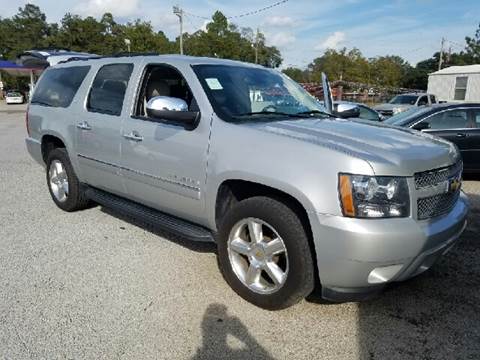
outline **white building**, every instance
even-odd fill
[[[430,74],[428,81],[428,93],[436,94],[438,101],[457,102],[480,102],[480,64],[475,65],[457,66],[452,66]]]

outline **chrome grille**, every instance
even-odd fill
[[[460,195],[460,187],[454,191],[450,191],[450,186],[449,182],[453,179],[460,179],[464,164],[460,161],[449,167],[417,173],[414,176],[415,186],[419,195],[417,201],[417,216],[419,220],[423,220],[435,217],[449,212],[454,206]]]
[[[420,189],[425,187],[432,186],[436,185],[453,177],[459,174],[463,170],[463,165],[461,161],[460,161],[455,164],[449,167],[428,171],[417,173],[414,175],[416,189]]]
[[[461,191],[458,191],[454,193],[445,193],[425,198],[417,199],[418,209],[418,219],[423,220],[434,217],[439,216],[448,212],[452,209],[459,197]]]

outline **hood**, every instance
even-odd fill
[[[452,143],[430,135],[412,130],[363,120],[327,119],[309,119],[281,121],[262,123],[249,123],[245,125],[267,133],[291,138],[321,147],[332,149],[350,156],[366,160],[372,167],[375,175],[410,176],[417,172],[453,165],[459,158],[459,152]]]
[[[404,109],[412,107],[414,105],[402,104],[397,104],[383,103],[385,104],[381,104],[374,107],[374,110],[379,111],[393,111],[394,108],[400,108]]]

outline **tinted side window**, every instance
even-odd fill
[[[434,95],[430,95],[431,102],[432,104],[436,103],[436,99]]]
[[[91,66],[78,66],[76,67],[54,68],[46,70],[42,77],[40,82],[37,85],[32,98],[31,103],[55,107],[68,107],[71,103],[77,91],[87,74]]]
[[[423,96],[419,99],[418,104],[418,106],[420,106],[428,104],[428,100],[427,96]]]
[[[93,83],[88,98],[87,105],[88,111],[97,112],[120,116],[123,105],[124,97],[133,68],[133,64],[113,64],[103,66],[98,72]]]
[[[451,129],[468,128],[468,118],[466,110],[453,110],[451,111],[446,111],[435,115],[425,120],[430,125],[430,129],[438,130],[445,129]]]
[[[473,112],[473,118],[474,124],[472,124],[472,127],[475,127],[480,128],[480,109],[475,109]]]
[[[369,109],[362,106],[359,106],[360,112],[360,118],[375,121],[380,121],[380,119],[378,115],[375,111]]]

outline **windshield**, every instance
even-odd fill
[[[420,115],[427,113],[428,111],[432,111],[432,107],[429,107],[425,106],[423,107],[415,107],[407,110],[403,112],[397,114],[385,120],[384,123],[390,124],[391,125],[402,126],[407,124],[411,122],[412,120]]]
[[[16,92],[9,92],[8,94],[7,92],[7,97],[18,97],[22,96],[20,93]]]
[[[418,97],[419,96],[413,95],[398,95],[389,101],[390,104],[401,104],[414,105]]]
[[[227,121],[255,121],[261,119],[275,120],[293,117],[305,117],[309,114],[317,116],[328,116],[322,104],[295,82],[277,71],[261,68],[242,66],[216,65],[195,65],[193,67],[217,115]]]

